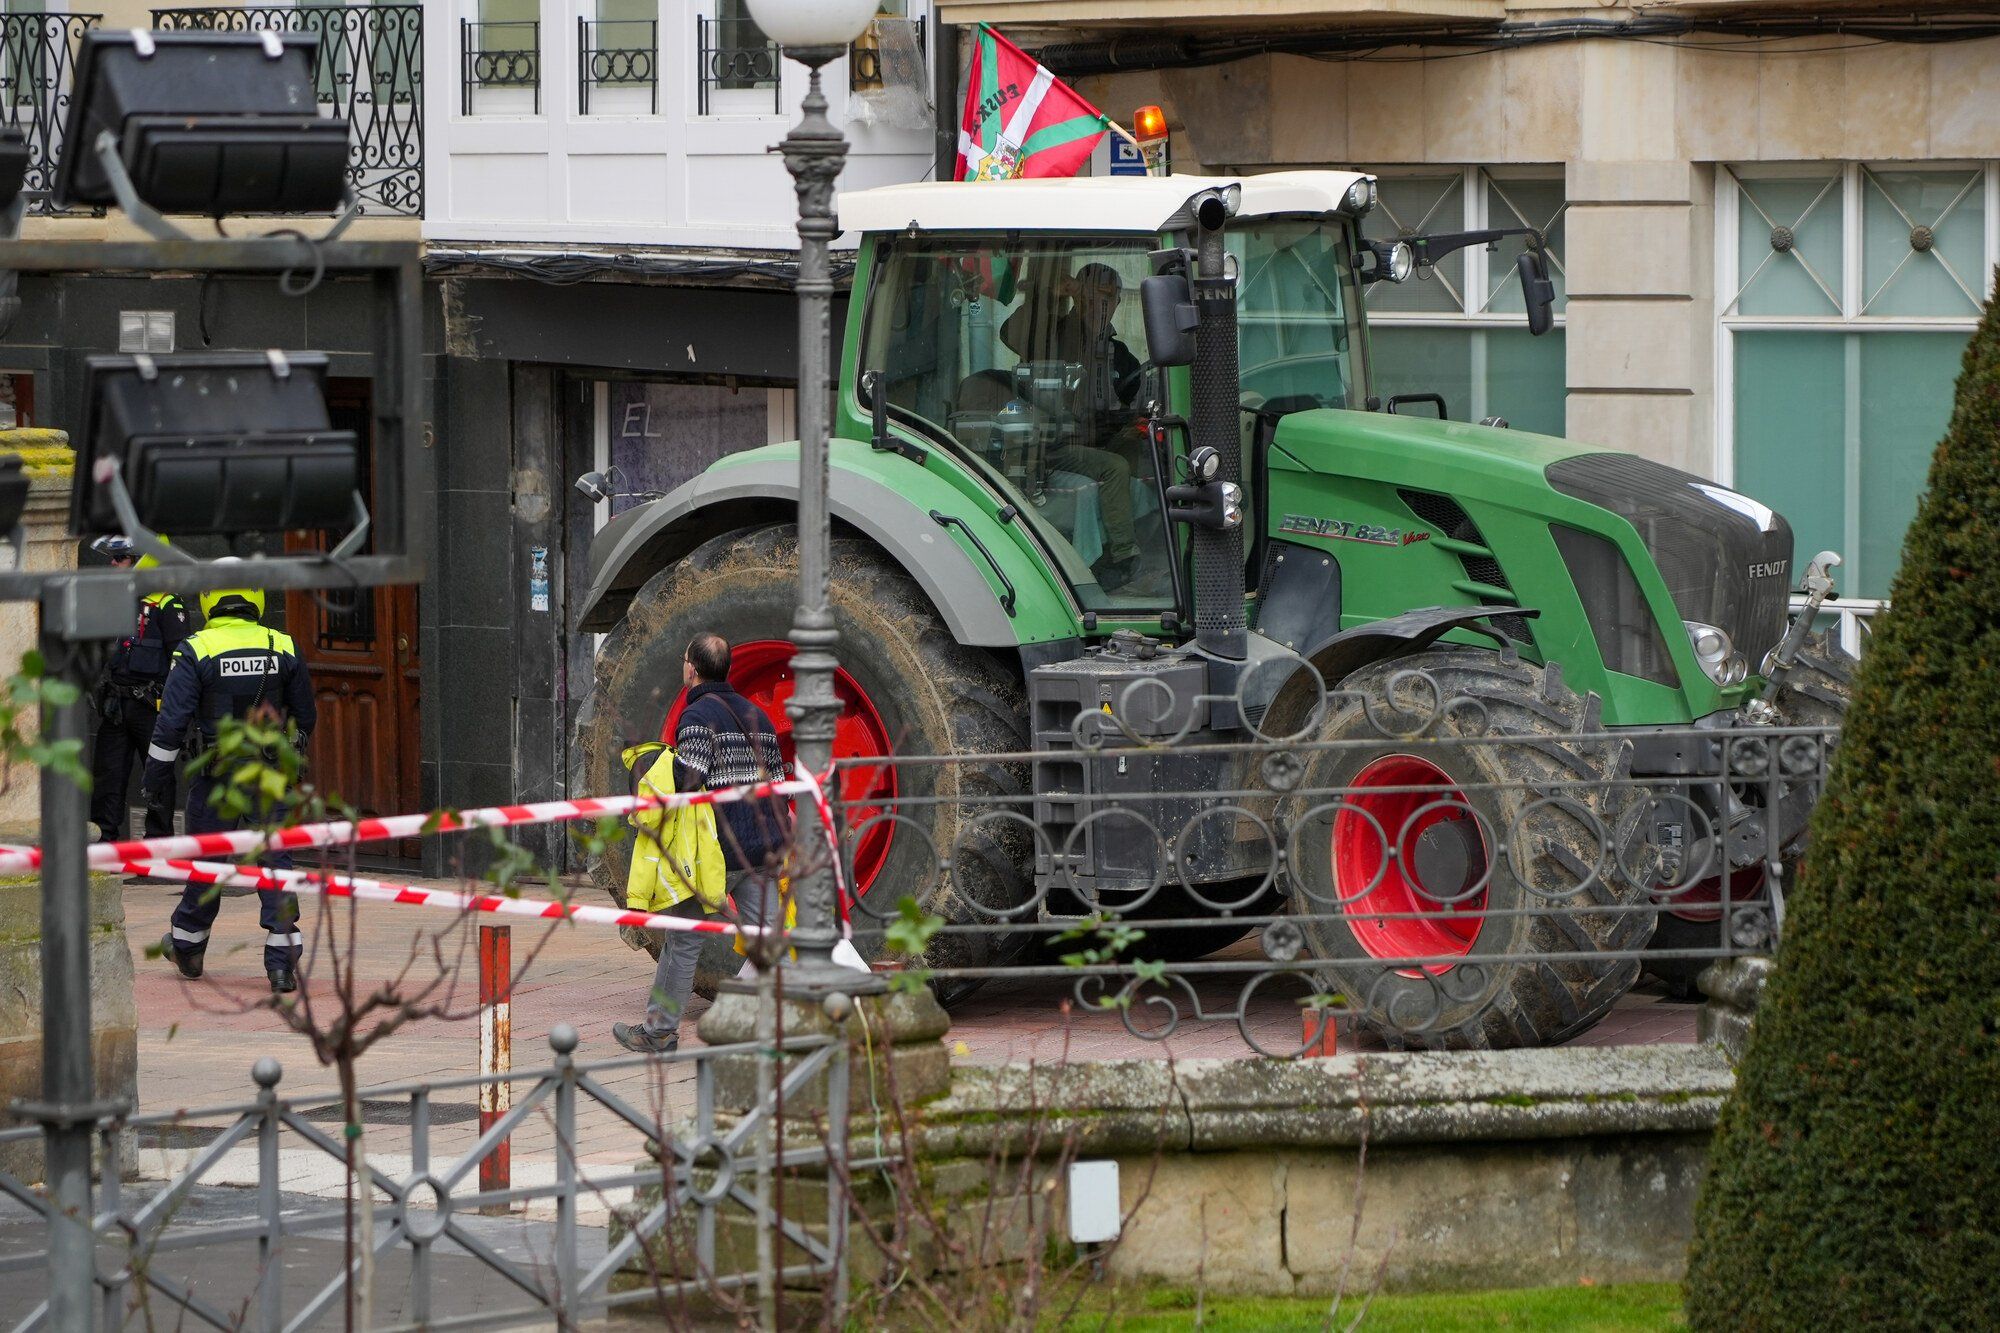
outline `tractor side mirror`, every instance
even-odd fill
[[[1185,366],[1193,363],[1196,351],[1195,330],[1199,321],[1189,281],[1184,272],[1147,276],[1141,283],[1141,300],[1150,362],[1159,367]]]
[[[1552,328],[1554,286],[1549,276],[1544,252],[1525,248],[1516,260],[1531,336],[1541,336]]]

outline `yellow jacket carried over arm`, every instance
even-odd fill
[[[625,900],[629,910],[659,913],[691,898],[698,898],[706,913],[720,911],[726,898],[726,873],[712,805],[704,804],[673,808],[646,808],[631,815],[635,838]],[[672,749],[658,742],[629,747],[620,755],[627,769],[645,766],[634,793],[643,796],[671,796],[674,792]]]

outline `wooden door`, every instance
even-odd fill
[[[338,796],[365,816],[408,813],[420,810],[419,749],[418,588],[412,587],[289,593],[286,599],[287,627],[311,673],[319,717],[310,747],[311,778],[321,791]],[[329,379],[328,405],[334,426],[355,430],[363,443],[362,490],[373,496],[373,447],[368,380]],[[416,839],[364,848],[364,853],[417,856]],[[288,550],[326,549],[325,535],[292,536]]]

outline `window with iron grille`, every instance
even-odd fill
[[[1547,240],[1550,276],[1556,287],[1556,327],[1538,339],[1528,333],[1515,259],[1525,246],[1522,237],[1458,251],[1399,285],[1379,281],[1367,289],[1372,355],[1372,386],[1384,401],[1395,394],[1440,393],[1452,418],[1475,421],[1499,415],[1514,428],[1563,435],[1566,417],[1564,224],[1567,200],[1560,168],[1467,167],[1379,168],[1379,204],[1362,222],[1366,237],[1384,239],[1492,228],[1536,228]]]

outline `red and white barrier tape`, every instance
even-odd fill
[[[767,933],[767,927],[735,924],[724,920],[649,913],[595,905],[571,904],[490,894],[471,894],[339,874],[184,860],[135,858],[122,863],[125,873],[178,880],[196,884],[251,888],[264,892],[286,891],[430,907],[462,913],[482,913],[698,933],[758,936]]]
[[[93,869],[115,869],[132,861],[241,855],[397,839],[471,828],[525,826],[587,818],[628,815],[648,809],[665,809],[803,794],[811,798],[829,842],[844,912],[845,886],[840,881],[839,862],[829,803],[819,779],[803,771],[799,777],[702,792],[655,796],[592,798],[469,809],[453,813],[408,815],[316,823],[268,831],[250,829],[90,844],[87,863]],[[42,848],[10,846],[0,850],[0,874],[38,868],[42,860]]]

